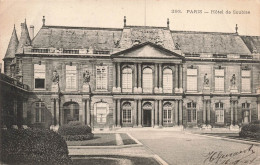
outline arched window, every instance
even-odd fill
[[[170,103],[165,103],[163,107],[163,122],[166,123],[172,123],[172,104]]]
[[[35,122],[38,123],[45,122],[45,107],[46,109],[44,102],[36,102],[35,105]]]
[[[131,123],[132,121],[132,112],[131,103],[127,102],[123,104],[122,109],[123,107],[122,114],[122,122],[125,123]]]
[[[163,92],[166,93],[172,93],[173,86],[172,71],[171,69],[167,68],[163,70]]]
[[[247,103],[242,103],[242,117],[243,123],[249,123],[251,121],[250,114],[251,114],[250,111],[250,103],[245,102]]]
[[[122,72],[122,92],[132,92],[132,69],[129,67],[127,67],[123,69]]]
[[[143,87],[142,85],[143,89],[143,92],[151,93],[153,89],[153,80],[152,69],[147,67],[147,69],[146,67],[143,71]]]
[[[215,112],[216,122],[219,123],[224,123],[224,104],[221,102],[217,102],[219,103],[215,103]]]
[[[197,117],[196,110],[196,103],[192,102],[188,102],[190,103],[187,103],[187,107],[188,117],[188,122],[196,122]]]

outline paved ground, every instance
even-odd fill
[[[192,134],[184,131],[180,132],[166,131],[130,131],[129,133],[134,137],[140,141],[147,149],[149,151],[160,156],[164,160],[168,163],[172,165],[192,165],[199,164],[197,165],[206,164],[231,164],[238,165],[249,164],[253,164],[257,165],[260,164],[260,149],[259,145],[254,145],[246,144],[224,140],[216,138]]]

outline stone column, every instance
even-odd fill
[[[91,117],[91,112],[90,99],[87,99],[86,102],[86,106],[87,120],[87,125],[91,126],[89,125],[91,125],[90,115]]]
[[[138,119],[138,106],[136,98],[134,101],[134,127],[137,127]]]
[[[141,106],[141,100],[138,100],[138,127],[142,127],[142,106],[141,108],[142,104]]]
[[[56,116],[55,111],[56,107],[55,106],[55,99],[53,98],[51,98],[51,107],[52,121],[52,125],[56,125],[56,124],[55,116],[56,118],[55,114]]]
[[[232,101],[230,101],[231,115],[231,124],[229,125],[233,125],[234,124],[233,122],[234,112],[233,114],[234,106],[234,102]]]
[[[238,115],[237,109],[238,107],[238,101],[235,101],[235,125],[239,124],[238,123],[238,119],[237,121]]]
[[[154,116],[155,110],[155,106],[154,108],[153,106],[152,110],[151,114],[152,112],[151,119],[151,126],[154,127],[154,120],[155,114]]]
[[[115,128],[116,126],[116,99],[113,99],[113,103],[114,107],[113,112],[113,124]]]
[[[162,75],[162,65],[160,62],[159,67],[159,93],[162,93],[163,89],[162,91],[162,84],[163,80]]]
[[[134,86],[134,93],[137,93],[138,91],[138,67],[136,63],[133,65],[135,66],[134,73],[134,81],[135,79]]]
[[[182,116],[183,118],[182,112],[183,114],[182,107],[182,100],[179,100],[179,125],[182,125],[183,123]]]
[[[179,124],[178,117],[178,111],[179,105],[178,104],[178,100],[175,100],[175,122],[177,126]]]
[[[117,127],[121,127],[121,106],[120,99],[118,99],[117,102]]]
[[[203,124],[207,124],[206,113],[206,100],[203,100]]]
[[[117,84],[118,92],[121,92],[121,70],[120,63],[117,63],[117,77],[118,75],[117,80]]]
[[[180,74],[179,83],[179,88],[180,92],[183,92],[183,66],[181,65],[179,65],[180,69],[179,67],[179,76]]]
[[[207,102],[207,119],[209,125],[210,123],[210,117],[211,107],[211,103],[209,99]]]
[[[27,100],[25,99],[23,99],[23,125],[27,125],[28,118],[27,117]],[[26,120],[25,121],[25,119],[26,119]]]
[[[162,100],[159,100],[159,127],[162,127],[163,123],[162,122]]]
[[[178,77],[179,71],[177,63],[175,66],[175,92],[178,92],[179,85],[178,87],[179,75]]]
[[[158,100],[155,100],[154,107],[155,105],[155,126],[158,126]]]
[[[117,85],[116,87],[117,80],[116,77],[117,74],[116,71],[116,64],[114,61],[113,66],[113,92],[117,91],[116,90]]]
[[[83,106],[82,111],[82,121],[85,125],[87,123],[86,120],[86,110],[87,112],[86,107],[86,99],[82,99],[82,106],[83,104],[82,108]]]
[[[140,92],[141,94],[142,90],[142,74],[141,63],[138,63],[138,92]]]
[[[155,75],[154,80],[154,92],[157,93],[158,91],[158,64],[155,64],[154,67],[155,67],[154,72],[154,77]]]
[[[61,120],[60,107],[59,108],[60,104],[59,106],[60,102],[60,100],[58,97],[56,100],[56,118],[57,124],[61,125],[61,121],[60,123]]]

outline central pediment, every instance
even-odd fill
[[[183,56],[174,52],[164,48],[161,46],[154,44],[150,42],[146,42],[138,45],[136,45],[128,49],[112,54],[112,56],[110,57],[117,58],[148,58],[171,59],[182,59],[183,57]]]

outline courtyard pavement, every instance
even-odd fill
[[[130,134],[137,139],[151,152],[158,155],[165,161],[169,164],[174,165],[190,165],[213,164],[231,164],[238,165],[251,164],[260,165],[260,149],[259,145],[250,144],[250,143],[245,144],[240,142],[232,141],[228,141],[223,139],[195,134],[183,131],[176,132],[170,131],[131,131]]]
[[[196,134],[192,133],[189,131],[170,131],[158,129],[149,130],[132,129],[126,130],[122,130],[124,129],[113,132],[116,133],[123,132],[128,133],[135,139],[143,145],[128,147],[100,148],[87,148],[83,149],[75,148],[69,148],[70,155],[125,155],[130,156],[151,157],[155,157],[161,164],[180,165],[199,165],[206,164],[213,165],[219,164],[242,165],[251,164],[256,165],[260,165],[260,143],[251,142],[236,140],[231,140],[223,138],[211,136]]]

